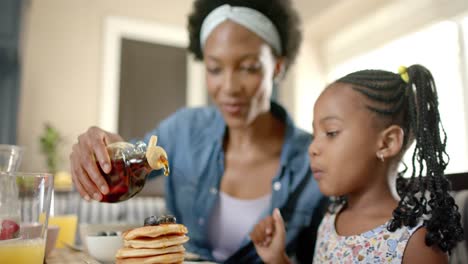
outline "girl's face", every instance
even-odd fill
[[[361,192],[376,179],[372,175],[379,161],[376,157],[379,129],[371,111],[366,108],[364,96],[352,89],[350,84],[334,83],[324,90],[316,102],[314,108],[313,134],[314,138],[309,148],[309,154],[313,175],[318,182],[321,191],[328,196],[341,196]]]
[[[204,61],[206,68],[206,81],[210,97],[220,110],[228,126],[232,128],[247,126],[261,114],[270,111],[270,101],[276,67],[279,67],[279,60],[276,59],[269,45],[258,36],[242,26],[230,21],[226,21],[221,24],[211,33],[206,42],[204,48]]]

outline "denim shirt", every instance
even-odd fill
[[[208,241],[209,219],[214,205],[219,196],[220,184],[224,171],[224,156],[223,141],[226,130],[226,125],[222,116],[215,107],[203,107],[199,108],[183,108],[165,120],[161,122],[159,126],[145,136],[146,143],[152,134],[158,135],[158,144],[164,148],[168,155],[171,173],[166,181],[166,199],[168,210],[177,217],[179,223],[183,224],[188,228],[190,240],[185,246],[187,251],[195,253],[208,260],[213,260],[211,247]],[[300,234],[309,227],[313,216],[322,218],[314,212],[323,198],[316,182],[311,175],[307,150],[311,140],[311,135],[295,127],[290,117],[280,105],[271,102],[271,113],[286,123],[285,139],[280,158],[280,166],[271,183],[272,192],[270,205],[259,220],[272,213],[274,208],[279,208],[286,223],[287,233],[286,245],[288,254],[295,254],[298,244],[297,240]],[[241,256],[236,256],[234,262],[251,263],[261,262],[248,236],[245,238],[240,249],[244,247]],[[310,241],[315,242],[315,237],[307,237]],[[311,244],[308,248],[313,252],[314,244]]]

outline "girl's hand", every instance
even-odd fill
[[[269,216],[262,220],[255,226],[253,230],[250,234],[251,239],[255,246],[256,250],[258,254],[265,263],[273,264],[286,263],[290,263],[290,262],[285,252],[285,241],[286,233],[283,220],[280,213],[279,209],[276,208],[274,211],[272,216]]]

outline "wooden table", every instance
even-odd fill
[[[48,264],[101,264],[101,263],[95,260],[86,253],[82,251],[78,251],[67,248],[55,248],[46,259],[45,263]]]

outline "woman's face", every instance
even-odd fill
[[[380,161],[376,158],[377,145],[381,129],[376,125],[374,115],[367,108],[364,96],[352,89],[351,84],[333,83],[321,94],[314,107],[314,117],[313,126],[314,138],[309,148],[309,153],[312,170],[322,192],[328,196],[339,196],[362,192],[376,179],[375,174],[377,165]]]
[[[261,114],[269,111],[271,95],[275,70],[279,66],[270,46],[257,35],[242,26],[230,21],[225,21],[213,30],[207,39],[203,51],[206,70],[206,81],[209,95],[220,110],[229,128],[238,128],[247,126]]]

